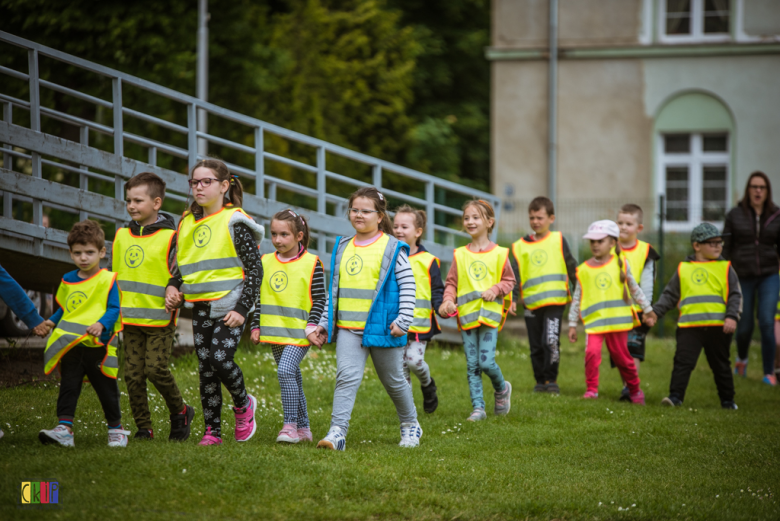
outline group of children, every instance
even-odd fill
[[[669,396],[663,403],[679,405],[702,346],[714,372],[722,407],[736,408],[727,350],[740,307],[739,285],[729,263],[719,258],[722,241],[713,225],[699,225],[692,236],[694,255],[684,261],[655,306],[651,303],[657,253],[636,235],[642,230],[642,210],[634,205],[623,206],[616,221],[593,222],[584,238],[589,240],[593,257],[578,267],[562,234],[549,230],[556,217],[551,200],[539,196],[528,207],[532,233],[504,249],[488,239],[496,223],[493,208],[484,200],[469,200],[463,208],[463,226],[472,242],[455,250],[450,270],[443,282],[438,259],[420,243],[426,226],[426,212],[402,205],[391,219],[385,196],[375,187],[359,188],[348,200],[348,218],[356,234],[336,239],[326,285],[322,261],[308,250],[310,232],[306,218],[290,209],[275,214],[270,221],[271,241],[276,251],[262,256],[258,249],[266,231],[241,209],[243,190],[240,180],[220,161],[206,158],[193,167],[189,180],[193,201],[177,227],[171,217],[161,212],[166,183],[150,172],[137,175],[126,183],[127,209],[132,221],[116,233],[109,271],[98,266],[106,254],[104,233],[95,221],[77,222],[67,239],[77,269],[65,275],[56,296],[60,309],[34,332],[44,337],[51,331],[44,356],[46,374],[59,367],[62,377],[57,407],[58,425],[39,434],[41,442],[74,445],[73,420],[84,377],[90,379],[109,423],[109,446],[126,446],[130,432],[123,427],[119,405],[117,335],[123,332],[124,373],[138,440],[155,438],[147,397],[148,380],[166,401],[171,421],[169,440],[187,440],[196,411],[184,402],[169,366],[179,308],[190,307],[200,383],[201,409],[206,428],[199,445],[222,444],[222,386],[232,395],[236,442],[248,441],[254,434],[257,401],[248,391],[235,354],[247,322],[251,318],[251,342],[269,344],[277,365],[284,420],[276,441],[286,443],[313,441],[300,365],[311,345],[336,344],[337,371],[330,428],[317,447],[344,451],[352,412],[368,356],[398,413],[402,447],[418,447],[422,432],[413,398],[411,373],[420,381],[425,412],[433,413],[438,405],[437,387],[424,358],[427,342],[440,331],[436,317],[456,317],[464,343],[473,422],[487,418],[481,376],[488,375],[494,390],[496,416],[510,413],[512,387],[496,362],[496,338],[508,314],[516,314],[518,301],[524,306],[537,392],[560,393],[557,383],[561,326],[565,306],[570,303],[568,337],[575,343],[579,316],[587,331],[585,399],[598,397],[598,372],[603,341],[626,386],[622,398],[644,405],[638,372],[648,328],[675,305],[680,307],[677,351]]]

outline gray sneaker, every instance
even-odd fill
[[[471,414],[467,419],[467,421],[475,422],[478,421],[485,420],[486,418],[486,413],[484,409],[480,408],[475,408]]]
[[[512,385],[507,381],[505,381],[505,386],[504,391],[495,393],[495,406],[494,413],[497,415],[505,415],[509,413],[511,404],[510,399],[511,399]]]

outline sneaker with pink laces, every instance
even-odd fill
[[[297,434],[300,441],[305,442],[313,442],[313,435],[309,427],[302,427],[297,429]]]
[[[249,402],[248,405],[242,408],[237,408],[233,407],[236,421],[235,434],[236,441],[241,442],[247,441],[252,438],[256,430],[256,423],[254,418],[256,409],[256,398],[250,394],[248,397]]]
[[[588,390],[583,394],[582,398],[585,399],[597,399],[598,397],[598,392],[596,391]]]
[[[298,436],[296,424],[284,424],[282,430],[280,431],[276,440],[278,442],[292,443],[294,444],[299,442],[300,440],[299,436]]]
[[[645,396],[643,392],[644,391],[638,390],[637,392],[630,395],[630,399],[632,403],[640,405],[645,405]]]
[[[203,446],[216,445],[220,445],[223,443],[221,437],[212,434],[211,426],[208,426],[205,434],[201,440],[198,445]]]

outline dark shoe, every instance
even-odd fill
[[[153,430],[151,429],[140,429],[134,434],[134,439],[139,440],[152,440],[154,436],[153,435]]]
[[[546,391],[546,384],[542,383],[538,383],[534,386],[533,391],[535,393],[541,393]]]
[[[629,388],[625,387],[624,387],[621,392],[620,396],[619,401],[624,401],[629,402],[631,401]]]
[[[721,404],[722,409],[737,410],[738,408],[737,404],[732,401],[723,401]]]
[[[557,383],[558,382],[548,382],[545,386],[545,391],[546,393],[559,395],[560,393],[560,389]]]
[[[669,396],[662,399],[661,404],[667,406],[677,407],[681,406],[683,402],[677,398],[673,396]]]
[[[190,435],[191,425],[195,412],[191,406],[185,405],[185,413],[174,414],[170,415],[171,425],[171,429],[169,437],[169,441],[186,441]]]
[[[432,377],[428,386],[421,386],[424,401],[423,402],[423,407],[425,412],[429,414],[434,412],[438,406],[437,388]]]

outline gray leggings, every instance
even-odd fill
[[[417,414],[413,399],[412,391],[404,376],[403,369],[403,356],[404,348],[365,348],[361,345],[362,337],[346,329],[341,329],[338,334],[336,346],[337,362],[337,370],[331,426],[338,426],[347,431],[357,392],[361,384],[368,356],[371,355],[378,376],[395,405],[400,423],[412,423],[417,421]]]

